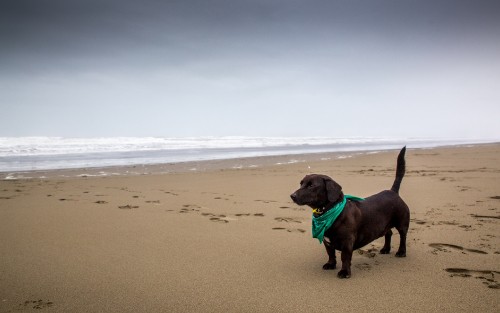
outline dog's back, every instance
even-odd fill
[[[363,201],[357,202],[356,205],[359,210],[361,217],[359,227],[359,232],[364,235],[360,235],[355,245],[355,249],[359,248],[384,235],[392,228],[408,227],[410,215],[409,208],[397,193],[391,190],[386,190],[368,197]]]

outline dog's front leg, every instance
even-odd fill
[[[323,269],[326,270],[331,270],[336,268],[336,259],[335,250],[331,245],[330,239],[328,237],[324,237],[324,241],[323,242],[327,252],[329,258],[328,262],[323,265]]]
[[[351,262],[353,250],[353,243],[349,243],[351,244],[347,244],[342,248],[341,253],[342,269],[339,271],[337,276],[340,278],[350,278],[351,274]]]

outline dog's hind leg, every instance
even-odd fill
[[[406,257],[406,239],[407,237],[408,225],[398,228],[397,228],[397,229],[400,235],[400,244],[395,256],[398,257]]]
[[[385,234],[385,242],[383,247],[380,251],[381,254],[389,254],[391,249],[391,238],[393,233],[391,229],[389,229]]]
[[[328,262],[323,265],[323,269],[326,270],[331,270],[336,268],[336,260],[335,249],[331,246],[330,239],[326,237],[324,237],[324,242],[323,242],[327,252],[329,258]]]

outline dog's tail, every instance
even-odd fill
[[[405,173],[405,168],[406,168],[405,164],[405,160],[404,158],[406,150],[406,146],[404,147],[403,147],[398,156],[397,160],[397,164],[396,175],[395,180],[391,188],[391,190],[397,193],[399,193],[400,186]]]

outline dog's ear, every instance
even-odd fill
[[[340,197],[343,197],[342,187],[337,183],[330,178],[328,177],[324,177],[325,187],[326,187],[328,200],[333,203],[338,201]]]

